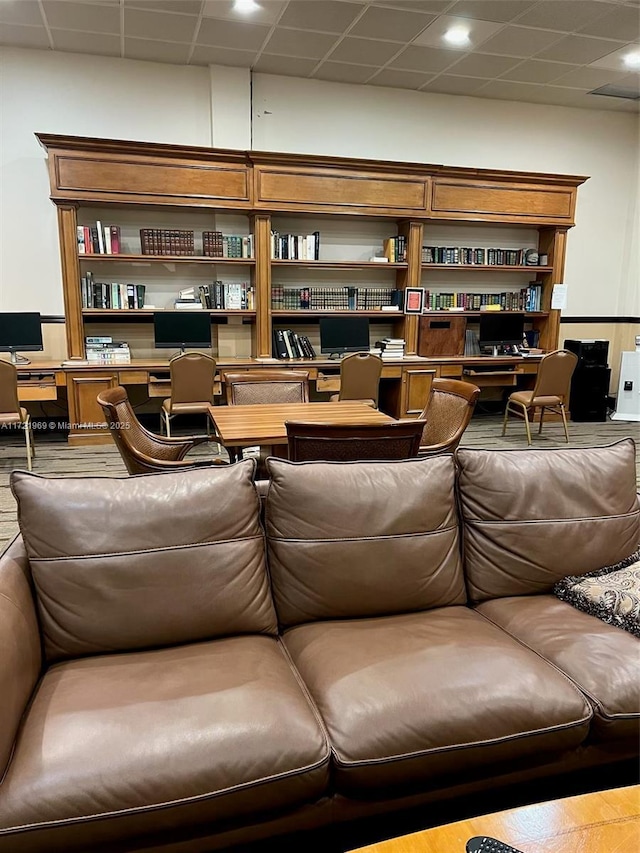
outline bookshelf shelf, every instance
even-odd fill
[[[306,318],[333,316],[357,316],[373,318],[391,322],[395,319],[404,319],[404,314],[400,311],[389,312],[389,311],[374,310],[370,311],[364,310],[342,310],[338,309],[334,310],[293,309],[289,310],[284,309],[273,309],[271,317]]]
[[[254,258],[221,258],[206,256],[180,256],[136,254],[104,254],[94,253],[92,254],[79,254],[79,261],[101,262],[144,263],[170,263],[193,264],[254,266],[256,262]]]
[[[408,263],[384,263],[368,261],[312,261],[271,259],[272,266],[289,266],[306,268],[335,269],[370,269],[374,268],[379,269],[408,269]]]
[[[444,316],[449,315],[471,317],[479,317],[485,314],[522,314],[527,318],[547,318],[550,312],[542,311],[528,311],[502,310],[498,312],[486,311],[462,311],[442,309],[443,310],[426,310],[423,315],[434,316]]]
[[[142,317],[147,316],[149,317],[158,312],[182,314],[194,312],[184,309],[82,309],[83,316],[92,317]],[[194,309],[196,313],[202,314],[203,313],[220,316],[239,316],[256,317],[256,311],[243,309]]]
[[[554,267],[548,266],[497,265],[463,264],[444,264],[422,263],[422,272],[433,269],[452,271],[469,270],[489,272],[526,272],[530,274],[538,272],[552,272]]]

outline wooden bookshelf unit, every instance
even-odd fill
[[[246,361],[272,359],[272,329],[303,327],[313,344],[320,317],[354,311],[273,307],[271,289],[323,288],[331,292],[346,288],[375,292],[419,287],[444,293],[463,292],[489,294],[519,291],[535,279],[541,286],[539,310],[526,312],[526,323],[539,332],[541,349],[557,348],[560,312],[551,309],[552,286],[563,281],[567,232],[574,224],[577,190],[586,177],[448,167],[435,165],[204,148],[43,134],[36,135],[47,152],[51,199],[57,207],[68,353],[70,359],[84,359],[86,334],[107,334],[122,322],[140,324],[138,335],[147,337],[146,351],[131,355],[160,363],[163,353],[151,351],[153,310],[170,309],[179,289],[214,281],[243,282],[253,295],[253,309],[210,309],[213,355],[221,356],[221,333],[225,335],[224,357],[239,323],[252,351],[235,353]],[[422,263],[423,246],[479,247],[536,251],[544,260],[543,265]],[[97,281],[145,284],[145,300],[154,308],[83,308],[81,280],[89,270]],[[418,316],[366,308],[356,313],[369,317],[372,339],[388,336],[405,338],[407,356],[418,353]],[[143,254],[139,233],[142,228],[187,229],[195,233],[194,255]],[[122,238],[118,254],[79,252],[77,228],[99,221],[120,228]],[[273,258],[272,232],[283,234],[320,234],[319,260]],[[254,257],[213,257],[204,254],[199,232],[214,230],[250,239]],[[84,405],[98,388],[85,391],[94,376],[104,383],[105,367],[84,368],[75,378],[84,390],[69,387],[69,400],[76,399],[73,416],[81,423],[95,421],[95,405]],[[402,238],[406,251],[404,259],[387,263],[370,260],[381,256],[386,239]],[[411,417],[415,408],[402,405],[393,414]],[[478,311],[464,310],[468,323],[477,322]]]

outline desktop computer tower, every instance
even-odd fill
[[[578,362],[572,378],[569,405],[572,420],[578,422],[605,422],[607,417],[607,403],[611,372],[608,366],[608,340],[565,340],[564,348],[578,355]]]

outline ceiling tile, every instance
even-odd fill
[[[509,22],[533,6],[538,0],[461,0],[447,10],[448,15],[459,16],[480,20],[498,22]]]
[[[630,54],[635,54],[640,52],[637,48],[628,45],[622,48],[619,48],[606,55],[601,58],[590,63],[590,67],[601,68],[607,68],[616,71],[621,71],[625,73],[629,73],[629,68],[625,63],[625,57]]]
[[[482,52],[521,57],[525,58],[536,54],[561,38],[561,34],[515,26],[507,26],[496,35],[482,44]]]
[[[161,62],[165,63],[186,64],[189,54],[190,48],[189,44],[183,44],[124,37],[124,54],[125,58]]]
[[[383,65],[403,47],[397,43],[379,41],[367,39],[345,37],[337,46],[329,57],[331,61],[342,61],[350,63],[373,65]]]
[[[458,75],[462,75],[485,78],[491,78],[499,76],[521,61],[517,58],[472,53],[462,59],[448,69],[448,73]]]
[[[383,86],[395,88],[417,89],[430,79],[433,75],[416,72],[403,71],[386,68],[379,72],[374,78],[369,81],[369,85]]]
[[[579,30],[581,33],[590,34],[606,38],[619,39],[623,41],[630,41],[640,38],[640,9],[628,6],[619,6],[614,8],[606,15],[593,23],[588,23]]]
[[[278,24],[284,26],[302,29],[338,33],[342,33],[362,11],[362,6],[347,2],[336,2],[332,0],[315,0],[311,3],[306,0],[291,0],[287,6]]]
[[[371,38],[395,40],[405,42],[410,41],[414,38],[429,24],[433,21],[434,17],[427,14],[372,6],[366,9],[365,13],[357,22],[349,34]]]
[[[412,44],[435,47],[443,47],[465,51],[476,47],[484,42],[503,28],[503,24],[483,21],[473,21],[467,18],[447,16],[439,16],[433,23],[414,40]],[[444,38],[446,32],[453,27],[462,27],[469,31],[469,40],[467,44],[459,46],[449,45]]]
[[[378,5],[414,11],[418,11],[435,14],[441,14],[450,4],[452,0],[374,0],[373,5]]]
[[[501,79],[520,82],[539,83],[547,83],[577,68],[575,65],[534,60],[529,60],[524,62],[502,75]]]
[[[409,46],[391,63],[391,67],[400,69],[430,72],[438,72],[443,70],[461,57],[458,51],[433,48]]]
[[[0,44],[20,47],[49,48],[49,41],[47,33],[44,27],[27,26],[8,24],[3,24],[0,28]]]
[[[578,64],[587,64],[611,52],[611,42],[607,40],[574,35],[570,35],[563,38],[550,47],[535,55],[537,59],[554,60],[570,62]]]
[[[376,71],[376,67],[369,67],[358,65],[349,65],[344,63],[332,62],[325,62],[320,67],[313,75],[314,78],[337,82],[356,83],[362,83]]]
[[[172,14],[134,9],[125,9],[124,20],[124,33],[126,37],[163,40],[178,42],[191,42],[195,33],[198,18],[187,15]]]
[[[251,50],[257,50],[261,47],[271,28],[264,25],[233,22],[207,18],[202,20],[197,39],[197,43],[215,46]]]
[[[72,52],[86,53],[94,55],[113,56],[119,57],[121,53],[120,35],[58,30],[52,28],[51,32],[55,49]]]
[[[254,71],[279,75],[304,77],[308,76],[318,63],[313,59],[305,59],[297,57],[287,57],[271,55],[264,53],[253,67]]]
[[[63,0],[48,0],[43,6],[48,25],[53,28],[118,34],[120,30],[120,9],[115,6],[106,6],[73,2],[63,2]]]
[[[553,0],[553,2],[540,2],[518,19],[518,24],[568,32],[573,32],[605,14],[610,7],[605,3],[594,0]]]
[[[336,35],[314,33],[305,31],[276,28],[264,49],[273,54],[320,59],[326,55],[336,42]]]
[[[39,4],[33,2],[21,3],[11,2],[13,3],[0,2],[0,23],[16,24],[21,25],[33,25],[42,26],[43,22],[40,10]]]
[[[554,82],[554,86],[559,86],[576,88],[587,90],[593,89],[611,82],[616,82],[624,77],[623,73],[619,73],[612,71],[603,69],[587,68],[586,67],[577,69],[557,78]]]
[[[447,75],[440,75],[421,89],[423,91],[461,95],[471,95],[486,84],[486,80],[479,79],[472,77],[458,77]]]
[[[238,67],[250,68],[254,62],[257,52],[253,50],[249,51],[243,50],[235,50],[221,47],[217,47],[202,45],[196,45],[190,60],[190,64],[197,65],[208,65],[213,64]]]
[[[486,83],[478,93],[478,96],[485,97],[526,102],[531,101],[537,90],[546,90],[548,87],[502,80],[494,80]],[[571,90],[562,90],[569,93],[569,98],[571,95]]]
[[[135,8],[166,12],[174,12],[199,16],[203,4],[203,0],[124,0],[124,4],[125,8]]]
[[[204,0],[203,15],[207,17],[226,19],[240,22],[248,20],[246,15],[236,11],[234,0]],[[250,19],[252,24],[272,24],[276,22],[287,0],[260,0],[258,8],[251,13]]]

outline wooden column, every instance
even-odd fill
[[[272,354],[271,319],[271,220],[269,214],[256,214],[253,219],[255,255],[256,260],[255,275],[256,297],[256,358],[270,358]]]
[[[416,221],[407,221],[399,224],[398,233],[406,238],[407,256],[407,268],[397,272],[397,288],[402,289],[409,287],[421,287],[421,254],[423,234],[423,223]],[[405,351],[406,355],[415,355],[417,351],[419,318],[417,315],[404,315],[404,337],[406,342]]]
[[[57,205],[57,211],[60,240],[60,248],[67,344],[69,358],[84,358],[85,352],[84,348],[80,278],[77,250],[77,214],[76,205],[71,204]]]
[[[551,310],[551,303],[553,284],[564,283],[564,277],[567,228],[541,228],[539,236],[539,251],[548,255],[548,265],[553,268],[552,272],[545,274],[548,278],[543,289],[543,296],[542,311],[549,311],[549,316],[541,330],[540,341],[540,347],[548,351],[552,351],[558,348],[560,333],[560,310]]]

